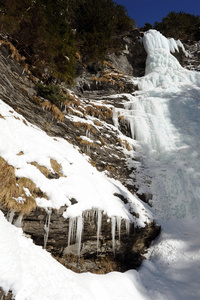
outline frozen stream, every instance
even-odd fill
[[[159,300],[184,300],[200,299],[200,150],[200,73],[188,71],[182,68],[170,52],[174,52],[181,44],[172,40],[168,40],[156,31],[151,30],[144,36],[144,45],[148,54],[146,66],[146,76],[139,80],[140,91],[133,95],[128,95],[129,100],[126,104],[125,118],[129,121],[133,136],[139,143],[138,151],[140,152],[141,162],[144,173],[149,176],[151,182],[145,191],[142,175],[139,169],[136,179],[141,188],[141,192],[153,193],[152,208],[158,222],[162,227],[162,233],[158,240],[154,242],[147,256],[150,260],[145,261],[139,272],[143,286],[147,289],[150,299]]]

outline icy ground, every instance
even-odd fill
[[[114,272],[106,275],[76,274],[60,265],[46,252],[32,243],[30,239],[25,238],[20,229],[13,226],[0,214],[0,285],[5,290],[11,289],[17,300],[76,300],[80,299],[133,300],[200,300],[200,187],[200,151],[200,73],[188,71],[182,68],[177,61],[170,53],[182,46],[180,42],[176,43],[173,39],[168,40],[156,31],[151,30],[144,35],[144,45],[148,54],[146,70],[146,75],[139,79],[134,79],[139,85],[139,91],[133,95],[127,94],[128,100],[125,104],[124,117],[130,124],[133,137],[137,140],[136,149],[141,161],[137,166],[136,181],[140,187],[140,193],[153,193],[152,210],[157,221],[162,227],[162,233],[152,246],[147,255],[147,259],[138,272],[133,270],[123,273]],[[60,204],[56,202],[56,197],[46,180],[41,176],[39,183],[41,189],[47,192],[53,207],[65,204],[70,204],[70,197],[78,196],[79,204],[74,212],[71,207],[71,216],[80,217],[82,209],[93,208],[89,200],[85,203],[81,193],[74,196],[75,188],[68,190],[64,188],[63,183],[68,181],[74,186],[77,178],[81,179],[83,170],[81,166],[86,170],[87,177],[94,184],[93,195],[102,193],[96,182],[102,186],[106,185],[110,201],[106,207],[101,195],[95,204],[95,208],[106,211],[112,218],[112,214],[125,219],[129,219],[128,207],[124,207],[120,201],[112,195],[117,189],[121,189],[130,200],[130,204],[141,212],[143,208],[138,200],[134,198],[116,181],[109,181],[86,164],[85,160],[70,146],[58,139],[54,144],[45,163],[46,167],[50,168],[49,158],[56,159],[63,167],[63,172],[66,176],[53,184],[61,187]],[[19,133],[16,139],[13,134],[10,144],[1,144],[1,155],[11,164],[17,168],[19,174],[30,176],[33,181],[37,180],[36,171],[28,162],[39,160],[36,146],[33,151],[30,139],[35,137],[34,129],[27,128],[28,143],[22,144]],[[1,113],[6,119],[1,119],[1,129],[7,118],[12,123],[12,118],[8,109],[1,103]],[[151,213],[145,209],[145,213],[141,214],[140,225],[144,223],[145,219],[151,219]],[[47,149],[43,148],[41,159],[43,165]],[[8,134],[4,133],[2,140],[6,143]],[[88,192],[83,183],[81,187],[83,193]],[[38,199],[38,204],[45,205],[45,200]],[[112,210],[112,200],[116,205],[114,214]],[[22,149],[25,156],[16,156]],[[23,123],[18,120],[19,130]],[[13,153],[13,140],[16,146]],[[66,146],[69,154],[65,153]],[[59,152],[53,152],[59,148]]]

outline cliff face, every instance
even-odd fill
[[[79,63],[79,73],[72,91],[61,85],[62,92],[70,96],[69,100],[59,109],[36,95],[35,83],[37,79],[28,74],[20,64],[15,61],[4,46],[0,46],[0,64],[1,68],[0,81],[0,99],[21,115],[28,121],[39,128],[50,136],[63,138],[78,148],[82,155],[87,155],[91,164],[100,172],[104,172],[109,177],[119,181],[134,195],[138,194],[138,188],[134,180],[135,166],[140,163],[134,150],[134,144],[128,122],[123,117],[118,109],[123,109],[124,103],[127,99],[127,93],[132,93],[137,90],[137,86],[131,76],[144,76],[146,55],[141,42],[141,37],[139,31],[134,31],[130,35],[121,37],[120,36],[124,49],[120,54],[109,54],[103,66],[91,66],[85,67]],[[77,240],[72,238],[71,245],[69,245],[70,220],[63,217],[66,207],[49,210],[36,206],[36,209],[22,215],[18,212],[10,209],[1,199],[0,208],[11,222],[20,225],[27,236],[31,237],[36,244],[43,246],[60,262],[68,268],[78,272],[89,271],[99,273],[104,273],[115,270],[123,271],[133,268],[138,268],[142,261],[143,255],[153,239],[159,234],[160,228],[154,222],[150,222],[143,228],[131,224],[129,234],[127,234],[127,224],[123,221],[118,224],[112,223],[110,218],[104,213],[101,217],[98,210],[85,211],[83,216],[84,222],[80,251],[77,257],[78,249]],[[186,59],[180,51],[178,56],[182,64],[191,68],[199,69],[194,58],[199,55],[199,45],[187,45],[188,50],[193,54]],[[50,180],[59,179],[62,175],[59,170],[59,166],[52,166],[53,170],[43,170],[36,163],[35,165]],[[114,195],[125,205],[129,204],[129,199],[120,191]],[[151,199],[151,194],[139,194],[139,198],[147,202]],[[141,217],[136,211],[130,210],[131,215],[137,220]],[[70,199],[72,205],[77,204],[77,198]],[[144,184],[149,184],[149,178],[145,179]],[[79,224],[74,224],[76,230]],[[38,196],[43,192],[37,191]]]
[[[50,136],[64,138],[78,148],[81,153],[90,157],[90,162],[99,171],[104,172],[110,177],[120,181],[132,194],[137,193],[137,188],[130,176],[134,172],[134,168],[128,166],[128,161],[133,159],[132,154],[133,146],[129,126],[118,113],[116,109],[123,106],[123,102],[127,95],[120,92],[132,92],[138,88],[134,83],[123,71],[143,75],[144,69],[145,54],[138,36],[122,37],[126,49],[120,56],[110,55],[101,70],[95,71],[93,75],[90,70],[82,68],[73,92],[62,86],[63,93],[70,93],[70,99],[67,104],[62,106],[60,111],[36,95],[35,83],[37,79],[28,74],[21,65],[12,58],[10,53],[4,46],[0,46],[0,64],[1,68],[0,81],[0,98],[29,122],[44,131]],[[98,211],[88,211],[84,216],[84,226],[80,253],[78,258],[76,240],[72,240],[72,245],[68,245],[69,221],[62,216],[67,207],[63,207],[58,210],[53,209],[50,213],[44,209],[39,207],[32,211],[21,216],[21,213],[11,209],[1,200],[0,208],[11,222],[19,225],[19,218],[24,233],[31,237],[36,244],[43,246],[65,266],[78,272],[89,271],[103,273],[115,270],[126,270],[139,267],[143,258],[143,254],[152,241],[159,233],[160,228],[154,223],[149,223],[142,229],[132,224],[128,236],[126,222],[122,222],[113,234],[111,221],[106,215],[102,216],[100,232],[98,234]],[[53,172],[48,171],[46,175],[48,179],[58,179],[61,175],[55,167]],[[142,56],[134,62],[133,48],[139,45]],[[129,200],[120,191],[116,195],[126,206]],[[141,217],[135,212],[130,212],[136,219]],[[76,199],[71,199],[71,203],[77,203]],[[48,225],[48,232],[44,228]],[[134,69],[135,65],[141,66]],[[119,126],[115,127],[115,121]],[[144,194],[139,197],[145,198]],[[116,69],[116,65],[120,70]]]

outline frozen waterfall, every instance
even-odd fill
[[[129,101],[125,103],[125,108],[124,115],[131,128],[132,136],[138,141],[140,146],[136,151],[140,152],[140,161],[143,169],[146,169],[152,181],[150,188],[153,195],[152,203],[159,216],[166,218],[181,218],[199,216],[200,212],[200,189],[199,185],[200,179],[200,156],[199,152],[200,146],[200,73],[184,69],[170,52],[178,51],[178,47],[184,48],[180,41],[165,38],[162,34],[154,30],[149,30],[144,36],[143,40],[144,46],[148,54],[146,65],[146,72],[144,77],[138,79],[139,90],[132,95],[128,95]],[[140,188],[141,193],[145,192],[145,188],[141,183],[142,174],[137,174],[137,182]]]

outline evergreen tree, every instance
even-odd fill
[[[168,37],[173,37],[177,39],[188,40],[199,40],[200,38],[200,17],[190,14],[182,12],[177,13],[175,12],[170,12],[166,17],[162,19],[162,22],[158,23],[157,21],[154,25],[154,28],[158,30]]]

